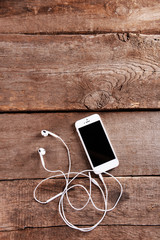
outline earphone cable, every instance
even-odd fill
[[[45,154],[45,150],[41,148],[38,152],[39,152],[40,157],[42,165],[45,170],[50,173],[51,173],[55,174],[42,180],[38,183],[33,192],[33,196],[35,200],[39,203],[44,204],[46,204],[50,202],[59,197],[60,197],[59,204],[59,213],[64,222],[70,227],[74,229],[76,229],[83,232],[87,232],[92,230],[100,224],[103,220],[107,213],[108,212],[113,210],[117,205],[121,197],[123,192],[123,188],[119,180],[111,174],[107,172],[103,172],[110,177],[111,177],[119,184],[120,188],[120,194],[113,207],[109,209],[107,209],[108,205],[108,191],[107,186],[102,175],[103,174],[99,174],[99,178],[105,190],[105,192],[102,188],[98,182],[98,181],[91,177],[91,172],[92,174],[93,170],[84,170],[80,172],[71,172],[71,158],[69,149],[67,145],[62,138],[55,134],[51,132],[44,130],[43,129],[42,134],[42,135],[46,137],[46,136],[50,135],[57,138],[62,142],[65,147],[67,151],[68,157],[68,172],[66,173],[60,170],[50,170],[46,168],[43,156]],[[103,214],[100,220],[92,226],[90,227],[79,227],[71,223],[67,218],[65,214],[64,205],[64,198],[65,196],[69,204],[74,210],[79,211],[83,210],[87,205],[91,202],[93,206],[96,210],[101,211]],[[56,178],[57,177],[64,177],[65,181],[65,186],[63,190],[63,191],[52,197],[44,201],[39,200],[36,195],[37,190],[41,184],[49,180],[50,179]],[[79,187],[83,189],[86,193],[88,197],[85,204],[82,207],[78,208],[74,206],[73,205],[70,200],[68,194],[69,191],[75,187]],[[103,199],[104,203],[104,208],[101,208],[97,207],[93,200],[92,195],[92,184],[94,184],[99,189]],[[73,184],[73,182],[76,178],[80,176],[81,175],[89,179],[89,191],[84,185],[80,184]],[[70,179],[70,175],[75,175],[75,176]]]

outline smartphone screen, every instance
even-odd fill
[[[100,165],[116,158],[110,144],[104,131],[100,121],[99,120],[95,122],[85,126],[79,128],[79,131],[80,133],[89,155],[91,160],[94,167],[96,167]]]

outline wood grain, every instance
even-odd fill
[[[160,36],[150,35],[139,35],[133,34],[127,35],[123,34],[89,35],[74,36],[43,36],[9,35],[0,35],[0,111],[15,111],[74,110],[99,110],[118,109],[160,109]]]
[[[39,155],[37,151],[39,147],[44,147],[47,152],[45,158],[47,167],[54,170],[61,169],[65,172],[68,170],[68,160],[66,151],[61,143],[54,138],[51,137],[43,138],[40,133],[42,129],[47,129],[61,136],[66,142],[70,148],[72,161],[72,171],[78,171],[86,169],[90,169],[90,166],[83,149],[75,129],[74,124],[77,120],[89,115],[93,113],[78,113],[55,113],[23,114],[0,114],[0,123],[1,135],[0,133],[1,150],[0,159],[1,179],[43,178],[43,177],[48,175],[43,169],[40,162]],[[160,171],[159,155],[160,147],[160,127],[159,123],[160,115],[160,111],[155,111],[151,112],[115,112],[105,113],[103,112],[100,114],[120,162],[119,167],[111,171],[113,174],[118,176],[159,175]]]
[[[131,32],[154,33],[159,33],[160,25],[160,4],[158,0],[147,1],[139,0],[129,0],[131,1],[121,0],[106,1],[104,0],[80,1],[78,0],[74,1],[68,0],[64,1],[54,0],[56,1],[49,0],[45,1],[41,0],[38,1],[34,0],[26,0],[22,1],[14,0],[0,1],[0,33],[44,33],[75,32],[79,33],[90,32]]]
[[[23,229],[27,227],[41,227],[60,226],[64,226],[65,224],[58,214],[58,199],[46,205],[42,205],[36,202],[33,198],[33,189],[39,181],[37,180],[16,180],[14,181],[0,181],[0,188],[1,195],[0,204],[0,216],[1,214],[0,222],[1,230],[14,230],[22,228]],[[160,179],[159,177],[127,177],[125,178],[119,178],[123,186],[124,190],[123,196],[120,202],[114,211],[108,213],[102,223],[102,225],[158,225],[160,216],[159,213],[160,207],[159,203],[160,193],[159,189]],[[71,209],[64,199],[64,203],[66,211],[66,217],[75,224],[86,225],[91,225],[99,220],[102,215],[90,205],[86,207],[83,211],[76,212]],[[64,186],[64,180],[60,179],[45,182],[39,191],[39,197],[42,201],[47,199],[57,193],[63,190]],[[86,196],[81,189],[75,188],[68,194],[73,205],[79,207],[86,203]],[[109,207],[113,206],[119,193],[119,189],[109,177],[105,179],[109,192]],[[98,190],[94,189],[92,194],[95,204],[100,207],[103,207],[102,203],[102,199]],[[82,184],[89,188],[89,182],[84,179],[80,179],[74,182]]]
[[[67,227],[38,228],[34,229],[28,229],[16,231],[6,232],[0,232],[0,240],[7,240],[5,239],[14,240],[22,240],[20,239],[26,240],[30,239],[39,240],[43,239],[48,240],[53,239],[60,240],[65,239],[76,240],[74,239],[81,240],[91,240],[104,239],[104,235],[107,240],[125,240],[123,239],[132,240],[144,240],[142,239],[149,240],[159,240],[160,230],[159,226],[105,226],[100,226],[93,231],[88,233],[84,233],[77,231],[74,230]]]

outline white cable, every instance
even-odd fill
[[[51,132],[44,130],[42,132],[42,135],[46,137],[46,136],[50,135],[57,138],[62,142],[65,147],[67,151],[68,157],[68,172],[66,173],[60,170],[53,171],[46,168],[43,156],[45,154],[45,150],[41,148],[38,150],[43,168],[48,172],[54,173],[55,174],[42,180],[38,183],[33,192],[33,196],[35,200],[39,203],[44,204],[46,204],[52,201],[58,197],[60,197],[59,204],[59,213],[61,217],[66,224],[67,225],[72,228],[84,232],[88,232],[92,230],[100,224],[104,218],[107,212],[112,211],[117,205],[122,195],[123,189],[121,184],[118,179],[111,174],[107,172],[103,173],[106,174],[111,177],[119,184],[120,188],[120,193],[118,198],[116,202],[112,208],[108,209],[107,210],[108,198],[108,192],[107,187],[101,174],[99,174],[99,177],[104,187],[105,191],[102,188],[99,184],[95,179],[91,177],[91,172],[93,172],[93,170],[84,170],[80,172],[71,172],[71,160],[69,148],[62,138],[55,134]],[[82,210],[87,206],[89,202],[91,202],[95,209],[99,211],[103,212],[103,214],[101,218],[97,223],[90,227],[81,227],[81,228],[71,223],[66,217],[64,207],[64,198],[65,196],[69,204],[73,209],[78,211]],[[39,200],[36,196],[36,192],[39,186],[43,183],[48,180],[57,177],[64,177],[66,183],[63,191],[45,201],[43,201]],[[88,196],[86,202],[82,207],[78,208],[74,206],[73,205],[70,200],[68,194],[69,190],[74,189],[72,188],[79,187],[83,189],[85,189],[84,190]],[[104,203],[104,209],[102,209],[96,206],[92,198],[92,184],[94,184],[100,191],[101,192]],[[87,189],[84,185],[80,184],[75,184],[71,185],[72,182],[80,175],[81,175],[88,178],[89,180],[89,192]],[[70,178],[70,174],[76,175],[71,179]]]

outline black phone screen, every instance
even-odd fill
[[[85,126],[84,126],[78,129],[80,133],[89,155],[93,165],[95,167],[107,162],[116,158],[113,152],[109,142],[101,124],[101,123],[99,120],[95,122]]]

